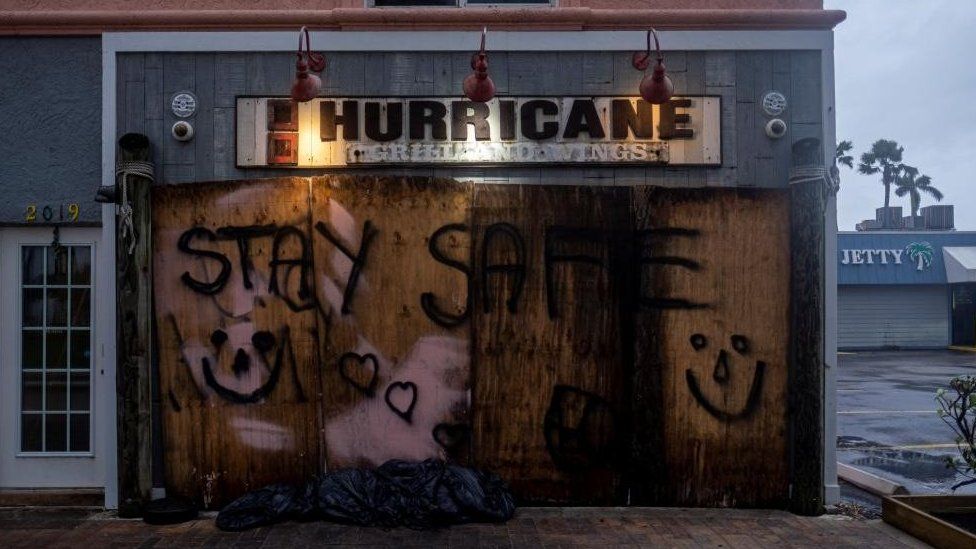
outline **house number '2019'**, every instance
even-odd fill
[[[49,205],[43,206],[38,212],[38,206],[34,204],[30,204],[26,206],[25,219],[27,223],[32,223],[37,222],[39,216],[41,221],[46,222],[54,221],[56,212],[53,207]],[[57,221],[63,221],[75,222],[79,219],[80,208],[77,203],[69,203],[66,208],[64,204],[59,205],[57,212]],[[65,216],[65,208],[67,211],[67,219]]]

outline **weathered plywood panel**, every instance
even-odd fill
[[[688,505],[783,506],[788,496],[789,475],[787,455],[788,417],[787,401],[790,282],[784,274],[790,271],[789,198],[787,191],[707,190],[637,188],[634,200],[642,261],[641,312],[637,315],[635,378],[635,469],[641,474],[642,501]]]
[[[153,188],[154,286],[167,487],[172,493],[193,497],[210,506],[220,505],[241,494],[273,481],[304,481],[319,470],[317,421],[318,375],[315,310],[296,310],[309,300],[311,283],[307,260],[309,228],[307,179],[294,178],[223,184],[166,186]]]
[[[626,189],[576,186],[476,186],[473,208],[476,286],[472,321],[474,370],[474,435],[473,456],[477,465],[499,472],[522,500],[578,503],[621,503],[619,449],[624,442],[626,402],[624,387],[627,353],[621,336],[622,268],[619,241],[629,225],[629,194]]]
[[[312,179],[314,270],[322,314],[320,347],[327,467],[376,466],[389,459],[463,458],[469,443],[470,332],[466,316],[468,308],[469,219],[471,186],[456,181],[424,178],[339,176]]]
[[[390,459],[440,458],[479,466],[500,473],[523,502],[784,506],[788,489],[787,406],[790,279],[789,202],[787,191],[572,185],[473,184],[447,179],[342,175],[163,187],[154,189],[154,288],[169,489],[216,505],[269,482],[306,480],[320,472],[345,467],[374,467]],[[612,181],[614,170],[594,170],[592,181]],[[670,181],[700,174],[669,173]]]

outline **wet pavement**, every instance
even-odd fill
[[[169,547],[183,549],[191,547],[286,548],[329,546],[400,549],[440,547],[466,549],[491,548],[557,548],[580,547],[603,549],[657,547],[748,549],[767,547],[886,549],[925,547],[921,542],[878,520],[853,519],[841,516],[801,517],[784,511],[745,509],[630,508],[521,508],[513,519],[503,524],[472,524],[427,531],[359,527],[320,522],[288,522],[238,533],[217,531],[212,516],[171,526],[151,526],[137,520],[121,520],[106,512],[87,516],[52,515],[45,510],[0,510],[0,547],[7,548],[156,548]]]
[[[937,405],[934,399],[936,389],[946,386],[951,378],[960,375],[976,375],[976,353],[945,350],[931,351],[897,351],[840,353],[837,393],[838,460],[902,484],[913,494],[949,493],[952,486],[965,478],[946,468],[944,458],[957,454],[953,433],[936,414]],[[961,488],[956,492],[976,494],[976,485]]]

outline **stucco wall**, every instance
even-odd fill
[[[550,184],[561,183],[613,185],[730,186],[780,187],[787,185],[791,142],[802,138],[823,136],[819,51],[734,52],[722,51],[668,52],[666,62],[678,94],[722,96],[722,168],[607,167],[438,168],[374,169],[370,172],[428,175],[498,183]],[[119,57],[118,131],[147,133],[155,147],[158,180],[169,183],[250,178],[283,174],[279,171],[235,168],[235,97],[239,95],[287,95],[294,73],[294,53],[123,54]],[[631,67],[629,52],[560,53],[492,52],[490,58],[491,74],[500,95],[636,95],[642,74]],[[323,75],[324,95],[460,95],[462,79],[470,72],[470,52],[444,53],[327,53],[328,67]],[[190,90],[198,97],[198,112],[191,120],[197,136],[190,142],[177,142],[169,134],[176,119],[167,106],[174,92]],[[763,129],[769,118],[759,106],[763,94],[773,88],[785,94],[790,106],[782,116],[789,124],[788,134],[778,141],[767,138]],[[329,173],[324,169],[307,173]]]
[[[559,7],[588,7],[597,9],[822,9],[822,0],[558,0]],[[365,6],[364,0],[316,0],[312,1],[292,0],[147,0],[139,3],[138,10],[201,10],[230,9],[325,10],[337,8],[361,8]],[[46,0],[42,2],[35,0],[0,0],[0,9],[36,11],[49,10],[81,11],[92,10],[128,10],[133,8],[131,0]]]
[[[100,180],[101,122],[101,63],[99,38],[36,38],[0,37],[0,117],[3,129],[0,133],[0,224],[24,223],[27,207],[33,204],[37,209],[37,223],[41,223],[44,205],[52,208],[52,221],[59,221],[62,205],[66,216],[69,204],[76,203],[80,206],[79,222],[96,222],[100,220],[100,210],[93,199]]]

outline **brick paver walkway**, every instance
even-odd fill
[[[597,547],[604,549],[619,547],[812,547],[823,549],[839,547],[875,548],[927,547],[915,539],[877,520],[853,520],[837,516],[799,517],[782,511],[633,508],[523,508],[509,523],[498,525],[465,525],[434,531],[350,527],[327,523],[287,523],[240,533],[227,533],[217,530],[211,517],[172,526],[150,526],[136,520],[119,520],[103,514],[88,517],[48,511],[21,510],[0,512],[0,547],[95,549],[114,547],[205,547],[290,548],[320,546],[390,547],[456,547],[467,549],[482,547]]]

